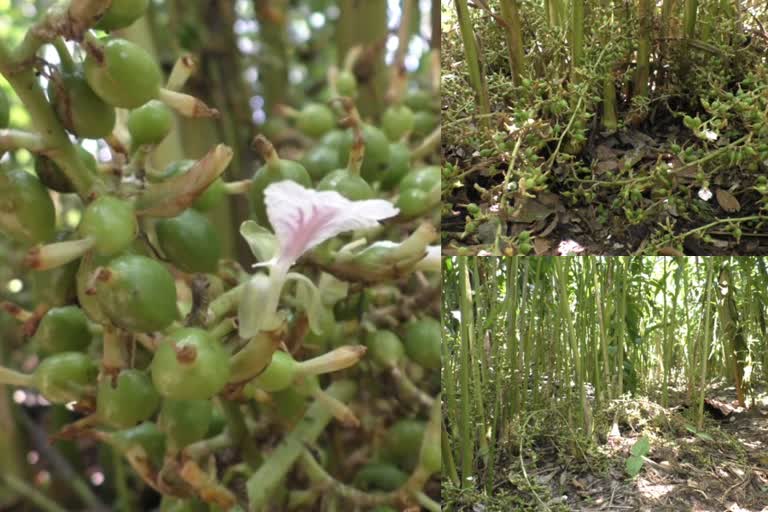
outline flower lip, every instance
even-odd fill
[[[396,216],[400,211],[389,202],[384,200],[351,201],[334,191],[317,191],[306,188],[292,181],[287,180],[272,184],[265,189],[265,201],[268,217],[278,239],[279,251],[275,265],[283,271],[287,271],[304,253],[325,241],[345,231],[371,228],[377,226],[380,220]]]

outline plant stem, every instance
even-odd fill
[[[682,51],[681,74],[682,76],[686,76],[690,68],[690,60],[688,54],[688,50],[689,42],[695,38],[696,24],[697,18],[698,0],[685,0],[685,7],[683,24],[684,30],[684,38]]]
[[[25,497],[43,512],[68,512],[50,499],[37,489],[29,485],[22,480],[10,474],[4,475],[0,475],[0,479],[5,480],[6,485],[12,489]]]
[[[245,283],[242,283],[224,293],[211,302],[208,308],[208,313],[206,325],[212,325],[220,321],[222,317],[234,311],[237,307],[245,287]]]
[[[470,82],[474,90],[480,115],[486,115],[490,113],[490,102],[486,85],[482,73],[482,69],[477,44],[472,26],[467,0],[454,0],[455,4],[462,37],[464,52],[467,65]],[[481,127],[486,128],[490,126],[487,119],[483,117],[479,119]]]
[[[698,414],[697,429],[701,430],[703,426],[703,412],[704,398],[706,390],[706,383],[707,363],[709,358],[711,325],[711,296],[712,286],[713,264],[712,258],[705,258],[706,274],[705,288],[706,292],[705,299],[704,322],[704,331],[702,352],[701,359],[701,370],[700,391],[698,409]]]
[[[653,20],[653,5],[650,0],[639,0],[638,9],[639,28],[638,35],[638,50],[637,71],[635,79],[634,90],[635,96],[644,98],[648,96],[650,71],[651,31]]]
[[[459,269],[460,295],[461,325],[460,372],[460,396],[467,398],[460,400],[461,414],[459,425],[461,436],[461,484],[462,488],[470,486],[474,470],[473,451],[474,441],[471,436],[470,409],[470,391],[469,387],[470,371],[470,357],[471,345],[470,338],[474,333],[472,306],[472,296],[466,257],[458,257]]]
[[[276,448],[259,468],[248,480],[246,485],[249,502],[249,511],[260,511],[265,508],[271,495],[303,452],[306,445],[314,443],[325,429],[332,417],[331,412],[327,410],[323,404],[316,401],[307,410],[303,418],[291,432],[286,435],[280,445]],[[356,384],[350,380],[340,380],[331,384],[326,392],[336,399],[346,402],[353,397],[357,389]]]
[[[518,86],[521,85],[522,76],[524,71],[524,47],[522,37],[521,23],[518,5],[518,0],[501,0],[501,13],[508,25],[504,27],[508,48],[508,55],[513,84]]]
[[[8,385],[24,387],[36,387],[34,381],[34,376],[31,374],[26,374],[4,367],[0,367],[0,385]]]
[[[0,131],[0,154],[6,151],[10,151],[18,149],[25,149],[31,152],[36,153],[42,151],[45,147],[43,138],[37,134],[18,130],[4,129]]]
[[[442,127],[439,126],[423,140],[420,145],[411,152],[411,161],[414,162],[423,159],[432,154],[435,150],[439,148],[441,141],[441,131]]]
[[[115,487],[117,494],[117,498],[118,510],[122,512],[131,512],[133,509],[133,495],[128,485],[125,465],[120,452],[110,446],[112,457],[112,461],[115,474]]]
[[[26,107],[34,127],[39,132],[46,155],[56,162],[72,183],[79,195],[83,198],[87,198],[94,189],[101,189],[102,183],[91,173],[80,159],[74,147],[44,94],[37,80],[34,70],[30,68],[19,69],[17,63],[4,43],[0,40],[0,72],[4,75]]]
[[[387,18],[387,0],[339,0],[340,15],[336,30],[338,55],[342,59],[347,55],[350,49],[357,46],[362,47],[362,52],[355,67],[363,66],[370,70],[370,74],[365,82],[360,84],[357,105],[364,117],[377,119],[387,104],[384,100],[387,91],[388,73],[383,51],[377,49],[378,45],[388,37]]]

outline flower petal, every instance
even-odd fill
[[[277,311],[283,282],[275,283],[271,276],[261,273],[252,276],[246,285],[240,300],[238,315],[239,336],[244,339],[248,339],[263,331],[270,331],[278,328],[283,320]]]
[[[268,186],[265,191],[265,202],[268,216],[279,242],[280,251],[278,264],[286,270],[297,261],[302,254],[323,242],[343,232],[347,231],[372,228],[378,225],[378,221],[395,216],[400,212],[389,201],[381,200],[351,201],[333,191],[317,191],[305,188],[295,182],[286,180]]]

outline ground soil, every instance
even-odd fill
[[[768,512],[768,395],[763,394],[752,408],[736,408],[734,389],[724,388],[710,391],[707,396],[714,406],[707,406],[707,418],[703,430],[697,430],[694,425],[695,407],[688,404],[683,393],[672,395],[667,409],[647,399],[629,399],[616,401],[595,414],[596,441],[589,447],[550,433],[560,430],[550,420],[541,426],[532,420],[523,436],[535,438],[526,440],[522,454],[511,453],[504,470],[498,471],[493,493],[450,497],[455,511],[492,512],[497,510],[616,511]],[[651,449],[638,476],[632,479],[626,472],[625,463],[635,442],[642,436],[649,437]],[[607,425],[611,425],[607,432],[597,431]],[[719,411],[718,403],[727,413]],[[521,435],[518,429],[512,436]]]

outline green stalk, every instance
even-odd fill
[[[667,299],[668,293],[667,258],[663,259],[663,281],[661,289],[662,297],[662,318],[663,340],[662,361],[663,375],[662,398],[662,406],[668,407],[668,392],[670,373],[672,342],[669,330],[668,303]]]
[[[660,29],[660,51],[658,67],[659,73],[663,73],[664,67],[663,62],[668,56],[668,40],[671,36],[672,24],[677,5],[677,0],[664,0],[662,5]]]
[[[688,52],[690,41],[695,38],[698,4],[698,0],[685,0],[684,18],[683,23],[684,33],[684,37],[682,53],[681,72],[681,76],[686,76],[690,68],[690,62]]]
[[[522,36],[521,23],[518,5],[518,0],[501,0],[501,7],[502,16],[508,25],[505,29],[505,34],[507,41],[509,62],[512,76],[513,84],[518,86],[521,85],[522,77],[524,70],[524,51]]]
[[[360,84],[359,95],[357,106],[365,118],[378,118],[386,105],[386,101],[382,101],[386,94],[389,75],[384,58],[385,52],[377,49],[388,36],[387,18],[387,0],[340,0],[338,3],[341,13],[337,27],[338,52],[340,61],[344,60],[349,50],[355,46],[360,45],[364,47],[363,56],[364,66],[371,71],[365,82]]]
[[[528,287],[529,279],[530,259],[526,258],[524,261],[524,266],[522,282],[523,282],[523,293],[520,302],[520,311],[518,318],[524,320],[519,323],[519,329],[517,337],[517,343],[515,347],[516,361],[518,399],[518,415],[526,409],[527,391],[525,360],[526,328],[528,316],[527,312],[528,302]]]
[[[11,390],[0,385],[0,454],[0,475],[6,475],[22,480],[26,479],[25,470],[26,464],[23,457],[24,444],[20,438],[20,434],[14,413],[14,405],[11,399]],[[19,492],[0,486],[0,510],[9,507],[18,500]],[[0,364],[7,359],[7,347],[11,341],[7,339],[0,341]],[[1,317],[0,320],[0,333],[2,333],[5,326]]]
[[[572,0],[571,37],[571,82],[574,88],[583,81],[582,72],[580,69],[584,62],[584,0]],[[587,106],[583,104],[581,95],[575,93],[571,95],[571,107],[573,111],[573,130],[571,134],[575,133],[582,134],[585,128],[585,124],[581,114],[586,110]],[[585,140],[574,139],[572,136],[566,148],[566,153],[574,155],[579,154],[583,148]]]
[[[444,336],[445,342],[441,344],[441,352],[443,364],[442,369],[442,377],[441,382],[444,388],[443,394],[446,398],[446,418],[457,418],[459,413],[456,397],[455,364],[455,360],[452,356],[448,346],[448,338]],[[452,433],[456,435],[456,425],[452,421]],[[451,336],[451,342],[455,341]]]
[[[638,9],[639,30],[638,35],[638,60],[637,69],[634,86],[634,93],[636,97],[647,98],[649,89],[650,65],[651,37],[651,33],[653,21],[653,14],[654,4],[649,0],[639,0]]]
[[[41,491],[29,485],[23,480],[16,477],[10,474],[0,475],[0,481],[4,481],[7,487],[24,496],[42,512],[66,512],[66,510],[50,499]]]
[[[470,376],[470,334],[474,329],[473,325],[472,300],[466,257],[459,257],[460,306],[461,316],[460,381],[460,396],[465,398],[460,400],[461,414],[459,426],[461,437],[460,451],[461,457],[461,487],[469,487],[474,468],[473,453],[474,442],[471,437],[470,420],[470,401],[466,398],[470,396],[469,382]]]
[[[270,118],[273,114],[275,106],[286,102],[288,92],[290,91],[287,65],[290,61],[288,54],[289,45],[286,30],[285,1],[253,0],[256,17],[260,25],[259,40],[265,47],[267,58],[263,59],[260,65],[261,72],[259,75],[262,86],[265,103],[265,111]],[[280,15],[276,16],[269,15],[273,11]]]
[[[581,355],[576,337],[571,313],[567,282],[569,274],[569,268],[567,264],[570,262],[570,258],[555,258],[555,267],[557,278],[557,283],[559,290],[560,316],[565,328],[565,335],[570,345],[571,352],[575,367],[576,381],[582,412],[582,426],[587,434],[591,433],[590,408],[586,396],[586,391],[583,380]]]
[[[461,32],[466,62],[471,85],[474,90],[480,115],[486,115],[490,113],[490,102],[487,89],[482,72],[478,49],[467,4],[467,0],[454,0]],[[487,116],[480,119],[481,126],[487,129],[490,125]]]
[[[0,367],[0,385],[8,385],[24,387],[35,387],[34,378],[32,374],[26,374],[4,367]]]
[[[703,344],[701,358],[701,371],[700,390],[698,409],[698,418],[697,429],[702,430],[704,414],[703,408],[706,385],[707,365],[709,356],[710,346],[711,324],[711,302],[713,263],[712,258],[704,258],[707,273],[706,275],[705,288],[706,292],[704,318],[704,329]]]
[[[458,486],[460,482],[453,454],[453,450],[451,448],[448,434],[443,421],[441,436],[441,452],[444,465],[444,469],[453,484]]]
[[[603,90],[603,113],[602,124],[604,132],[612,133],[616,131],[618,127],[616,91],[613,73],[609,71],[604,79]]]
[[[315,401],[307,410],[302,421],[298,423],[294,430],[287,434],[279,445],[271,453],[265,461],[246,483],[250,511],[261,511],[267,508],[269,499],[303,452],[306,445],[312,445],[323,432],[332,418],[331,412],[320,402]],[[330,385],[326,392],[334,398],[344,402],[349,401],[355,394],[357,387],[353,381],[347,380],[339,380]]]
[[[584,52],[584,0],[573,0],[572,6],[571,47],[572,58],[574,67],[579,67],[583,64]]]
[[[598,279],[598,272],[593,273],[595,292],[595,299],[598,322],[598,330],[602,356],[604,378],[608,400],[612,400],[611,377],[607,341],[606,325],[605,324],[603,302],[601,293],[602,285]]]
[[[469,340],[476,364],[471,365],[473,373],[472,379],[475,384],[473,387],[475,404],[477,409],[475,423],[479,429],[478,435],[479,453],[486,467],[489,463],[489,442],[486,435],[487,426],[484,402],[482,393],[488,383],[488,370],[483,346],[482,324],[472,319],[474,330],[470,335]],[[483,288],[480,284],[479,279],[478,258],[472,258],[472,272],[473,284],[472,288],[475,292],[478,313],[478,317],[483,314]]]
[[[621,257],[619,266],[617,270],[618,275],[617,280],[620,287],[620,294],[618,314],[615,320],[617,334],[618,352],[618,385],[617,396],[621,396],[624,391],[623,375],[624,371],[624,340],[626,328],[626,306],[627,292],[626,288],[627,280],[627,272],[629,268],[628,260]]]
[[[549,17],[550,25],[556,28],[561,28],[563,21],[565,18],[565,7],[562,0],[549,0],[549,11],[548,13]]]
[[[518,276],[519,256],[514,256],[507,259],[507,274],[506,291],[507,295],[506,314],[506,333],[509,371],[512,373],[511,388],[509,394],[512,400],[508,400],[508,412],[505,416],[510,418],[517,413],[519,405],[519,395],[520,391],[519,374],[515,371],[516,361],[514,352],[514,348],[519,343],[516,339],[517,327],[518,291],[517,282]]]
[[[29,67],[18,69],[18,62],[14,60],[8,48],[0,40],[0,70],[25,106],[35,129],[41,136],[46,155],[57,163],[82,198],[87,198],[93,189],[99,188],[103,185],[87,168],[78,155],[74,146],[71,142],[39,84],[34,70]]]

